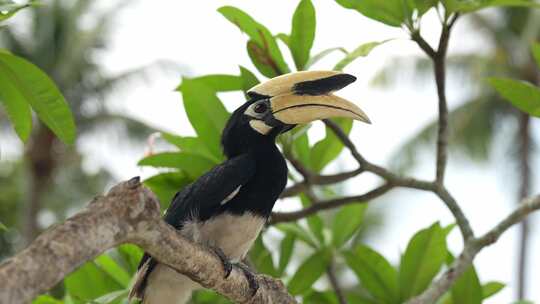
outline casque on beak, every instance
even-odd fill
[[[308,123],[317,120],[336,117],[344,117],[370,123],[370,121],[366,114],[357,106],[351,102],[332,94],[333,92],[343,88],[356,80],[354,76],[340,72],[334,71],[303,71],[280,76],[258,85],[252,88],[248,93],[252,96],[265,96],[269,99],[273,117],[285,124],[291,125]]]

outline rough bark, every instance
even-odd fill
[[[293,297],[289,295],[281,282],[263,275],[255,276],[260,286],[255,296],[251,296],[249,284],[241,270],[235,268],[227,279],[220,259],[211,251],[201,245],[192,242],[179,235],[176,230],[161,219],[158,202],[153,193],[139,183],[138,178],[114,186],[107,195],[95,198],[86,208],[63,223],[52,227],[41,235],[25,249],[0,265],[0,303],[27,303],[38,295],[47,291],[78,267],[108,249],[123,243],[134,243],[162,262],[176,269],[207,288],[211,288],[238,303],[296,303]]]

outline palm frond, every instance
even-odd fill
[[[497,120],[503,115],[506,115],[511,112],[507,104],[496,96],[492,95],[481,95],[481,96],[463,103],[462,105],[456,108],[449,113],[449,125],[450,129],[449,144],[450,150],[470,160],[479,161],[485,161],[489,160],[492,143],[496,133]],[[403,171],[408,171],[418,163],[420,152],[430,146],[434,146],[436,141],[437,127],[437,120],[428,124],[401,146],[392,156],[392,166],[398,170]]]
[[[413,84],[416,86],[420,83],[426,83],[432,79],[433,67],[430,59],[424,56],[409,56],[405,57],[395,57],[389,60],[389,63],[379,70],[372,80],[370,84],[376,87],[390,87],[399,84]],[[491,60],[483,56],[475,54],[458,54],[449,56],[447,60],[448,71],[450,75],[459,79],[463,82],[467,82],[472,83],[477,82],[486,75],[490,69]]]

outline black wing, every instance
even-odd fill
[[[184,221],[193,216],[200,218],[207,217],[214,210],[221,206],[221,202],[240,186],[246,184],[255,173],[255,160],[248,153],[229,160],[215,167],[191,184],[185,187],[182,191],[177,193],[174,198],[164,217],[165,221],[177,229],[181,228]]]
[[[191,184],[187,186],[175,195],[164,217],[165,221],[177,229],[181,228],[184,222],[192,216],[199,216],[211,213],[211,211],[220,207],[222,201],[240,186],[246,184],[255,173],[255,161],[251,155],[245,154],[231,159],[215,167]],[[148,276],[157,264],[156,260],[146,253],[145,253],[139,264],[139,270],[148,262],[146,270],[139,274],[130,294],[142,298],[147,281]]]

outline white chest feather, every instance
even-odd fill
[[[203,243],[212,246],[219,247],[228,258],[235,262],[239,261],[244,258],[246,254],[259,234],[266,220],[262,217],[247,212],[242,215],[222,214],[216,217],[203,222],[191,222],[185,225],[182,229],[182,233],[197,242]]]

